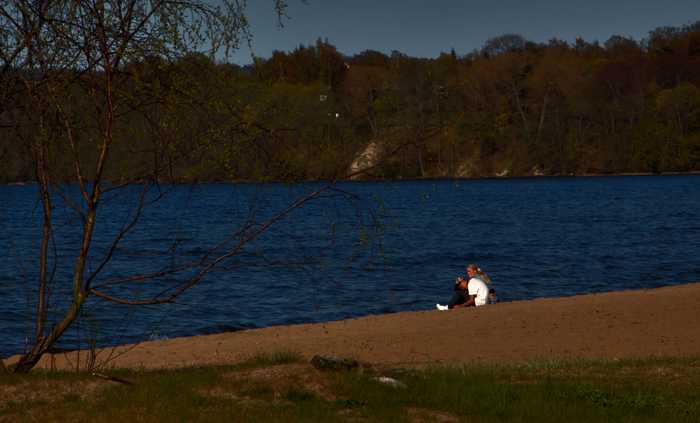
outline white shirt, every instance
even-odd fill
[[[476,277],[472,277],[468,283],[468,293],[470,296],[475,295],[475,306],[481,306],[486,304],[488,296],[489,289],[485,283],[480,278]]]

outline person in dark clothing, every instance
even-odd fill
[[[448,309],[452,309],[465,303],[469,300],[469,297],[467,285],[467,280],[460,278],[458,278],[455,284],[454,289],[454,293],[452,297],[448,303]]]
[[[443,305],[437,304],[438,310],[446,310],[450,309],[457,308],[464,305],[470,298],[468,291],[468,281],[460,276],[456,281],[454,287],[454,293],[447,305]]]

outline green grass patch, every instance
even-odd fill
[[[114,371],[109,374],[134,383],[127,385],[106,381],[86,374],[38,372],[23,376],[11,375],[0,378],[0,421],[183,421],[310,422],[328,421],[415,422],[421,421],[534,422],[695,422],[700,414],[700,358],[588,361],[539,361],[516,364],[474,364],[416,370],[321,372],[313,368],[296,353],[281,353],[257,357],[236,366],[212,367],[149,371]],[[406,386],[396,387],[378,380],[379,375],[393,378]]]

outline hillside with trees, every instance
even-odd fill
[[[156,169],[158,179],[179,182],[212,181],[325,180],[346,177],[352,164],[370,146],[373,150],[373,166],[366,178],[411,178],[683,172],[700,170],[700,22],[688,26],[656,28],[641,42],[616,35],[602,44],[577,39],[573,44],[554,39],[546,43],[534,43],[514,34],[489,39],[481,49],[461,57],[452,51],[434,59],[414,58],[395,51],[388,55],[370,49],[348,58],[327,41],[282,52],[244,67],[216,62],[202,53],[172,60],[159,55],[121,64],[113,71],[120,88],[113,148],[103,176],[113,181],[133,180]],[[8,67],[0,70],[0,182],[34,181],[36,172],[29,139],[46,138],[52,162],[45,164],[56,180],[72,180],[71,155],[94,158],[100,125],[85,81],[102,75],[86,73],[77,62],[72,70],[55,70],[50,96],[62,99],[63,112],[37,116],[24,87],[31,76]],[[71,129],[75,149],[71,149],[64,131],[53,131],[67,115],[80,124]]]

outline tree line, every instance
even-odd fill
[[[347,57],[326,40],[288,52],[276,51],[267,59],[257,58],[249,67],[217,62],[205,54],[195,53],[171,60],[161,55],[147,55],[111,70],[119,81],[120,117],[114,120],[113,145],[103,176],[112,181],[127,181],[156,171],[160,179],[181,182],[209,181],[330,180],[346,177],[352,164],[371,144],[376,151],[376,164],[366,175],[375,178],[457,177],[682,172],[700,170],[700,21],[687,26],[654,28],[642,41],[616,35],[603,43],[585,41],[534,43],[512,33],[488,40],[481,49],[460,57],[452,50],[434,59],[416,58],[395,51],[390,54],[369,50]],[[0,182],[35,180],[36,162],[27,139],[46,138],[52,153],[46,166],[57,180],[74,180],[73,155],[95,159],[103,121],[86,80],[103,78],[99,70],[88,74],[77,64],[52,71],[54,84],[33,88],[52,91],[46,95],[61,99],[62,111],[50,110],[39,118],[36,103],[26,95],[27,70],[4,69],[0,76],[0,160]],[[72,150],[60,120],[70,116],[74,146]]]

